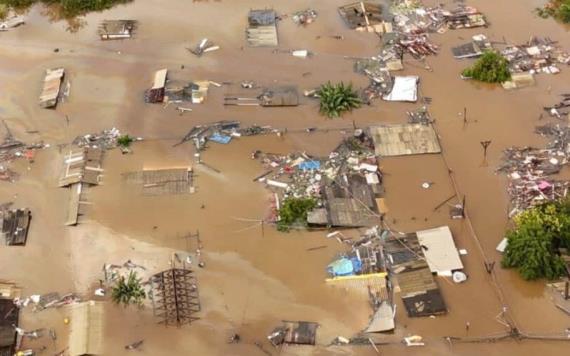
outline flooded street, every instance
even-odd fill
[[[235,83],[252,79],[261,85],[294,84],[301,90],[314,88],[329,80],[351,82],[358,88],[368,85],[367,77],[354,73],[352,57],[377,56],[381,46],[377,35],[348,30],[336,11],[346,0],[301,1],[238,0],[234,1],[137,0],[131,4],[88,15],[78,32],[67,31],[65,21],[50,23],[41,7],[32,7],[26,25],[0,35],[0,115],[17,139],[26,142],[44,140],[51,148],[38,151],[32,164],[19,159],[10,166],[22,176],[16,183],[0,182],[0,201],[31,209],[33,218],[26,247],[0,247],[0,279],[17,282],[25,295],[74,291],[90,299],[104,263],[122,264],[129,259],[145,266],[150,274],[168,268],[174,252],[189,249],[185,235],[199,231],[205,268],[196,268],[201,304],[200,320],[181,328],[159,326],[150,309],[125,308],[106,303],[104,355],[126,355],[125,345],[144,338],[140,355],[263,355],[256,342],[275,355],[265,336],[282,320],[308,320],[320,323],[316,347],[285,347],[279,355],[376,355],[371,347],[326,346],[337,336],[351,337],[365,328],[372,312],[367,300],[325,282],[327,265],[344,247],[322,231],[281,233],[261,223],[269,214],[270,191],[253,179],[263,173],[263,167],[250,156],[254,150],[276,153],[302,152],[326,157],[344,137],[352,135],[353,127],[407,122],[406,113],[421,105],[378,101],[332,121],[318,114],[318,102],[302,97],[299,107],[275,108],[223,106],[224,94],[242,93],[239,85],[210,87],[206,102],[181,115],[173,106],[145,104],[143,98],[156,70],[168,68],[170,78]],[[432,318],[409,318],[397,297],[396,331],[380,349],[383,355],[567,355],[569,345],[564,342],[536,340],[449,344],[443,337],[485,336],[506,331],[497,318],[504,309],[523,332],[542,335],[559,333],[570,326],[569,317],[554,307],[543,281],[526,283],[515,271],[500,268],[501,256],[495,249],[509,225],[509,203],[505,177],[495,173],[505,147],[545,144],[541,137],[533,133],[545,106],[557,101],[559,94],[568,93],[570,70],[566,65],[558,75],[537,75],[535,86],[512,91],[461,80],[458,75],[471,61],[454,59],[450,49],[480,32],[497,41],[524,42],[534,35],[549,37],[570,51],[569,27],[537,17],[532,10],[543,2],[535,0],[468,0],[464,3],[478,8],[489,19],[490,28],[451,31],[430,36],[441,48],[439,54],[426,59],[432,71],[408,57],[403,75],[420,75],[420,94],[433,99],[429,107],[442,146],[443,154],[381,158],[388,211],[384,221],[396,231],[410,232],[449,224],[458,248],[468,250],[462,258],[469,281],[455,285],[450,278],[437,277],[449,313]],[[77,136],[113,127],[144,140],[133,145],[133,154],[122,155],[118,150],[107,151],[104,160],[103,184],[89,189],[89,209],[78,226],[64,226],[69,190],[57,187],[65,146]],[[310,6],[320,14],[316,22],[306,27],[297,27],[289,18],[279,22],[279,49],[308,49],[316,55],[303,60],[265,48],[247,48],[243,34],[249,9],[273,7],[280,13],[290,13]],[[288,129],[284,136],[268,135],[235,138],[228,146],[211,143],[200,159],[216,170],[196,164],[192,142],[176,145],[193,126],[221,120],[238,120],[245,126],[256,124]],[[122,174],[146,169],[193,167],[195,194],[144,196],[134,186],[125,184]],[[63,323],[65,308],[36,313],[25,311],[21,317],[24,328],[56,328],[58,341],[31,344],[47,346],[49,356],[66,348],[69,327]],[[37,103],[45,68],[65,67],[72,94],[54,110],[41,109]],[[139,28],[133,40],[102,42],[95,33],[101,19],[138,19]],[[448,207],[435,208],[455,193],[465,197],[468,220],[450,220]],[[186,50],[206,36],[222,48],[197,59]],[[426,347],[409,349],[398,341],[409,335],[423,335]],[[496,262],[494,278],[485,271],[484,260]],[[479,142],[491,140],[486,162]],[[240,333],[242,343],[227,344],[229,336]],[[319,127],[319,132],[306,133],[308,127]],[[429,190],[420,186],[425,182],[433,183]],[[329,35],[343,35],[343,40],[332,39]],[[460,114],[467,111],[467,124]]]

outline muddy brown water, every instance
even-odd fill
[[[351,81],[357,86],[366,86],[366,79],[352,72],[352,62],[342,56],[371,56],[380,49],[376,36],[347,30],[335,11],[344,1],[210,1],[206,2],[139,0],[135,3],[85,17],[85,26],[75,33],[69,33],[64,22],[49,23],[39,7],[32,9],[27,25],[0,36],[0,114],[19,138],[31,141],[43,138],[53,148],[39,152],[33,165],[19,160],[12,165],[23,175],[16,184],[0,183],[0,199],[31,208],[34,214],[28,246],[19,249],[0,247],[1,278],[15,281],[29,294],[53,291],[66,292],[97,280],[77,280],[86,267],[94,276],[101,267],[88,261],[105,261],[105,251],[113,251],[114,239],[135,252],[142,243],[157,255],[167,255],[158,248],[186,249],[182,234],[199,229],[204,243],[206,269],[198,271],[203,305],[200,322],[180,329],[157,326],[148,308],[143,311],[107,306],[105,355],[125,354],[123,346],[138,339],[146,340],[141,354],[262,355],[253,342],[259,342],[272,351],[263,339],[279,319],[320,321],[318,348],[284,348],[282,354],[375,354],[371,348],[328,348],[324,346],[337,335],[349,336],[365,327],[370,311],[367,305],[347,292],[324,284],[325,266],[342,247],[319,232],[281,234],[246,219],[259,220],[267,214],[269,193],[252,179],[264,169],[249,157],[253,149],[284,153],[297,150],[324,156],[343,135],[342,128],[406,121],[405,112],[419,105],[376,102],[338,120],[326,120],[317,114],[317,103],[304,99],[298,108],[278,109],[222,107],[223,94],[239,90],[235,87],[211,88],[206,102],[183,116],[172,107],[142,104],[143,91],[151,84],[153,72],[166,66],[174,78],[237,82],[250,78],[263,85],[278,83],[297,84],[302,89],[312,88],[325,81]],[[488,259],[499,262],[500,256],[494,250],[508,225],[506,217],[508,206],[504,178],[493,173],[504,147],[544,143],[532,133],[543,106],[556,101],[558,94],[567,92],[570,68],[555,76],[538,75],[536,86],[511,92],[459,80],[458,73],[470,62],[453,60],[449,48],[480,32],[495,40],[524,41],[533,35],[547,35],[570,50],[569,29],[553,21],[536,18],[531,12],[541,1],[479,1],[467,1],[488,15],[491,25],[488,29],[453,31],[431,37],[441,48],[440,55],[428,58],[432,73],[410,59],[404,73],[421,75],[421,93],[434,99],[429,109],[436,121],[446,159],[462,194],[466,194],[468,213]],[[484,262],[466,223],[449,220],[446,206],[434,212],[433,208],[454,193],[442,155],[382,159],[389,213],[386,221],[401,232],[450,224],[458,247],[468,249],[463,261],[470,281],[457,286],[444,279],[438,280],[449,308],[449,315],[432,319],[408,319],[398,301],[396,338],[412,334],[424,335],[428,346],[413,350],[398,344],[382,347],[384,353],[419,355],[529,355],[533,354],[564,355],[569,347],[565,343],[534,341],[447,345],[442,336],[465,336],[465,322],[470,322],[469,336],[480,336],[505,331],[496,319],[502,307],[482,266]],[[265,136],[235,139],[230,145],[212,145],[203,155],[204,161],[220,170],[221,174],[195,166],[197,193],[183,196],[142,197],[121,181],[121,173],[148,167],[194,166],[191,144],[172,147],[193,125],[234,118],[245,125],[254,123],[290,128],[287,137]],[[113,151],[106,156],[104,184],[89,191],[92,207],[79,228],[62,228],[67,193],[56,186],[61,157],[56,145],[69,142],[74,136],[113,127],[148,140],[135,144],[132,156]],[[553,307],[543,282],[525,283],[513,272],[497,268],[497,277],[511,314],[522,330],[541,334],[560,333],[568,326],[569,318]],[[317,55],[304,60],[262,49],[245,48],[243,33],[248,9],[269,6],[285,14],[311,5],[320,13],[316,22],[305,28],[296,27],[289,18],[279,24],[280,49],[310,49]],[[54,111],[40,109],[36,103],[44,69],[64,65],[72,82],[71,97]],[[108,18],[136,18],[141,23],[135,40],[101,43],[95,34],[98,21]],[[48,344],[51,353],[64,348],[67,328],[61,321],[66,311],[51,311],[38,314],[23,312],[23,327],[54,327],[60,335],[56,345]],[[206,36],[221,46],[220,50],[197,59],[185,50]],[[492,140],[486,165],[482,165],[481,140]],[[242,335],[242,345],[226,345],[227,336],[236,331]],[[326,133],[307,134],[301,131],[306,127],[337,128]],[[457,115],[467,107],[468,125]],[[426,180],[435,183],[429,190],[420,187]],[[341,41],[325,37],[332,34],[345,36]],[[328,247],[308,253],[309,248],[323,245]],[[98,247],[96,238],[107,245]]]

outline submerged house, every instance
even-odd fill
[[[100,25],[98,31],[99,35],[102,40],[107,40],[128,39],[132,38],[137,27],[137,21],[133,20],[104,20]]]
[[[275,328],[268,337],[268,339],[274,347],[283,344],[312,345],[316,345],[316,334],[319,324],[314,322],[300,321],[283,321],[282,326]]]
[[[59,98],[64,77],[65,71],[63,68],[57,68],[55,69],[47,69],[46,74],[44,80],[42,91],[40,95],[39,103],[42,108],[56,108]]]
[[[16,209],[12,210],[4,211],[2,215],[2,233],[8,246],[24,246],[27,241],[28,232],[31,219],[31,213],[29,209]]]
[[[338,8],[338,11],[341,17],[349,28],[355,30],[360,31],[384,33],[385,32],[392,32],[392,27],[390,22],[384,22],[382,6],[380,4],[376,3],[360,1],[361,2],[352,3]]]
[[[71,314],[70,319],[70,323],[71,329],[69,335],[69,355],[73,356],[94,355],[99,355],[103,353],[103,337],[104,315],[103,302],[88,301],[72,305],[68,308]]]
[[[299,106],[299,96],[297,86],[283,85],[281,86],[274,86],[263,89],[256,97],[244,96],[226,95],[224,98],[224,105],[229,106],[251,106],[274,107],[284,107]]]
[[[246,38],[249,46],[254,47],[269,47],[278,45],[277,20],[277,15],[274,10],[266,9],[264,10],[251,10],[248,15],[248,26],[246,30]]]
[[[400,293],[405,308],[409,317],[419,317],[443,314],[447,313],[447,309],[443,297],[428,265],[424,256],[424,250],[418,239],[417,234],[413,233],[404,235],[394,234],[384,241],[384,250],[389,271],[396,283],[395,291]]]
[[[17,334],[15,329],[19,324],[19,307],[14,304],[14,300],[20,297],[19,289],[15,287],[12,283],[8,283],[0,281],[0,356],[10,356],[14,355],[17,342]]]

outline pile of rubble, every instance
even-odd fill
[[[109,150],[115,148],[119,146],[118,140],[122,136],[120,131],[114,127],[110,129],[105,129],[99,133],[89,134],[78,136],[73,140],[72,144],[78,147],[100,148],[104,150]],[[138,141],[142,140],[142,138],[135,139]]]
[[[558,74],[560,70],[557,65],[560,64],[570,65],[570,54],[559,47],[555,42],[548,38],[544,38],[532,37],[528,42],[520,45],[512,46],[508,46],[500,52],[509,62],[509,68],[512,73],[519,73],[528,72],[531,74],[543,73],[552,74]]]
[[[378,168],[372,139],[368,133],[358,128],[352,137],[346,138],[327,158],[320,158],[312,157],[304,153],[300,153],[285,155],[278,155],[257,151],[252,154],[252,158],[259,160],[267,171],[253,180],[264,183],[274,193],[275,209],[271,215],[276,218],[279,202],[291,198],[314,198],[317,202],[317,209],[325,207],[326,201],[325,191],[330,188],[342,190],[342,187],[350,187],[350,183],[356,176],[361,178],[368,185],[381,185],[382,175]]]
[[[295,24],[305,26],[315,21],[318,15],[316,11],[312,9],[307,9],[305,10],[296,12],[292,15],[292,19]]]
[[[554,180],[551,176],[559,173],[564,166],[568,164],[570,156],[570,127],[557,125],[546,125],[537,127],[536,132],[547,137],[551,140],[545,149],[539,149],[528,147],[519,148],[513,147],[504,151],[504,164],[498,168],[497,172],[506,173],[509,179],[508,190],[511,200],[512,209],[508,216],[512,216],[528,208],[548,201],[561,199],[567,196],[570,181]]]
[[[280,131],[269,126],[263,126],[253,125],[241,129],[239,121],[233,121],[223,120],[214,123],[194,126],[182,139],[177,145],[179,145],[189,141],[192,141],[198,151],[203,150],[209,141],[222,144],[228,144],[233,137],[250,136],[277,133]]]
[[[570,94],[563,94],[562,96],[562,100],[558,103],[552,106],[548,107],[544,107],[544,110],[548,112],[552,117],[555,117],[559,119],[567,119],[570,112]]]

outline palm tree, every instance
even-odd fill
[[[128,276],[128,278],[121,276],[112,290],[112,300],[117,304],[123,304],[125,307],[131,304],[135,304],[141,306],[143,301],[146,297],[146,294],[141,284],[141,279],[137,277],[136,272],[131,271]]]
[[[316,93],[320,100],[320,113],[329,117],[330,118],[340,117],[345,112],[360,107],[362,102],[356,91],[354,91],[351,84],[346,85],[342,82],[337,84],[332,84],[329,82],[320,87]]]

